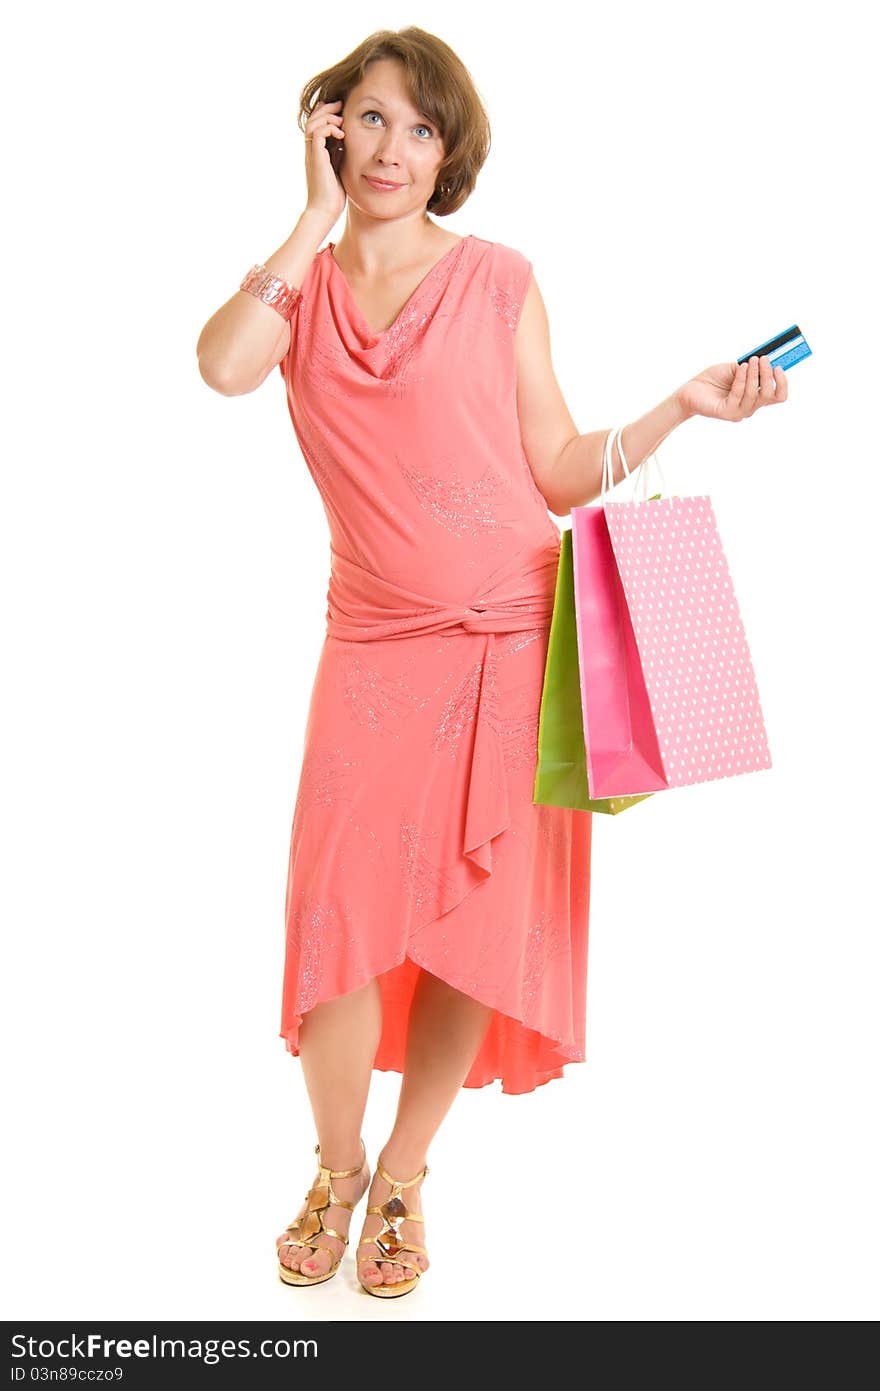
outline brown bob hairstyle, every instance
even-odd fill
[[[361,82],[370,63],[383,58],[397,59],[403,67],[411,102],[436,125],[444,145],[444,159],[437,172],[435,190],[426,207],[438,216],[450,215],[462,206],[476,186],[477,176],[488,155],[491,141],[489,119],[468,71],[453,50],[436,36],[414,25],[398,31],[385,29],[374,32],[338,63],[310,79],[300,92],[299,128],[304,132],[306,123],[318,103],[345,100],[352,89]]]

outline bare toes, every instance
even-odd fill
[[[307,1252],[305,1258],[302,1262],[300,1267],[303,1272],[310,1275],[327,1273],[333,1261],[333,1254],[329,1248],[320,1244],[313,1252]]]
[[[365,1283],[370,1283],[374,1284],[382,1282],[383,1278],[382,1274],[373,1260],[364,1264],[362,1277]]]

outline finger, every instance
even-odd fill
[[[729,408],[733,414],[738,414],[742,407],[742,402],[747,380],[747,363],[738,363],[728,396]]]
[[[305,136],[305,140],[314,144],[321,142],[327,137],[332,136],[339,138],[344,138],[344,131],[337,127],[331,124],[332,117],[312,128],[309,133]]]
[[[341,115],[329,113],[315,123],[308,123],[306,127],[308,134],[307,138],[319,132],[323,134],[338,130],[341,127],[334,124],[334,123],[343,121]]]
[[[774,403],[779,403],[786,400],[788,395],[788,380],[785,371],[780,367],[774,368],[774,375],[776,383],[776,393]]]
[[[758,407],[774,403],[775,397],[775,379],[769,357],[765,355],[760,358],[759,369],[760,378]]]
[[[741,405],[744,415],[750,415],[755,409],[759,387],[759,360],[756,355],[749,359],[747,372],[746,383]]]
[[[342,119],[342,111],[332,111],[331,107],[342,105],[341,100],[333,103],[319,103],[311,112],[305,126],[305,131],[310,131],[313,126],[322,124],[329,119]]]

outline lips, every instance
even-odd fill
[[[398,188],[402,186],[402,184],[392,181],[386,180],[378,176],[365,176],[368,180],[382,185],[388,187]]]

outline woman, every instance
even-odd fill
[[[357,1276],[368,1293],[395,1298],[413,1288],[428,1265],[421,1200],[428,1147],[459,1090],[501,1080],[503,1092],[521,1094],[562,1076],[564,1063],[584,1061],[591,813],[533,804],[537,725],[560,539],[557,517],[599,496],[605,430],[579,435],[553,374],[545,309],[528,259],[510,246],[445,231],[427,215],[457,211],[472,190],[489,148],[489,124],[465,67],[444,43],[419,28],[378,32],[302,90],[308,201],[293,233],[204,327],[198,349],[202,378],[226,395],[253,391],[279,366],[294,430],[327,512],[332,546],[326,635],[313,688],[291,837],[281,1035],[303,1069],[318,1136],[319,1172],[296,1219],[276,1240],[281,1278],[291,1284],[320,1284],[339,1269],[354,1206],[370,1190],[357,1256]],[[754,360],[709,368],[626,428],[626,459],[634,469],[683,421],[696,414],[737,421],[788,395],[784,373]],[[403,1073],[396,1121],[371,1176],[360,1135],[373,1068]],[[346,208],[343,240],[317,249]]]

